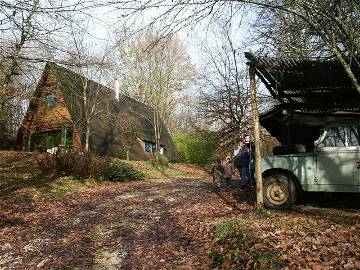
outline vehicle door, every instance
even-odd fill
[[[332,127],[325,130],[322,141],[316,146],[317,156],[317,162],[315,184],[318,184],[318,191],[341,192],[359,192],[360,168],[360,158],[359,135],[359,126],[343,126],[341,127]]]

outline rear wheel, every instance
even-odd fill
[[[295,185],[291,177],[285,174],[274,174],[267,176],[264,180],[264,203],[266,207],[274,209],[286,209],[291,207],[294,203],[296,199],[296,190]]]

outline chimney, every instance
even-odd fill
[[[115,97],[118,101],[119,99],[119,95],[120,91],[119,87],[120,88],[119,80],[117,78],[115,81]]]

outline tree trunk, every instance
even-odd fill
[[[251,64],[249,68],[250,82],[250,92],[251,98],[252,112],[254,127],[255,150],[255,172],[256,184],[257,204],[257,208],[259,209],[263,208],[263,185],[261,168],[261,164],[260,141],[260,134],[259,115],[257,106],[256,95],[255,69]]]
[[[87,120],[86,122],[86,126],[85,141],[85,151],[87,152],[89,151],[89,147],[90,133],[90,124]]]
[[[154,126],[155,136],[155,140],[156,152],[159,152],[160,150],[160,123],[159,114],[157,110],[154,110]]]
[[[360,85],[356,77],[351,68],[351,67],[345,60],[335,45],[331,48],[331,49],[335,55],[338,60],[341,64],[344,69],[344,70],[348,76],[357,92],[360,94]]]

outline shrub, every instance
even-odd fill
[[[5,136],[0,135],[0,150],[11,150],[13,145],[15,141],[10,139]]]
[[[124,163],[120,162],[116,162],[118,163],[111,164],[103,174],[103,176],[106,180],[115,181],[136,180],[143,180],[146,178],[145,174],[137,170],[132,166],[129,164]]]
[[[149,162],[152,166],[156,166],[155,167],[159,165],[162,166],[169,167],[169,160],[166,156],[159,153],[155,153],[153,158],[149,160]]]
[[[71,152],[69,153],[59,153],[55,155],[49,154],[43,154],[41,158],[38,161],[39,166],[42,171],[47,174],[51,173],[54,174],[65,174],[83,178],[93,178],[113,181],[136,180],[140,180],[145,179],[145,175],[139,171],[138,171],[130,165],[120,162],[113,163],[109,158],[100,157],[91,152],[79,153]]]
[[[214,155],[217,147],[217,145],[214,132],[204,131],[197,131],[195,132],[182,132],[175,134],[173,139],[179,154],[181,162],[193,164],[207,164]]]
[[[104,160],[90,152],[80,153],[72,152],[67,153],[58,153],[54,155],[46,153],[42,154],[38,160],[39,166],[43,173],[62,174],[74,175],[74,176],[87,178],[92,177],[98,176],[101,172],[105,170],[108,165]]]

